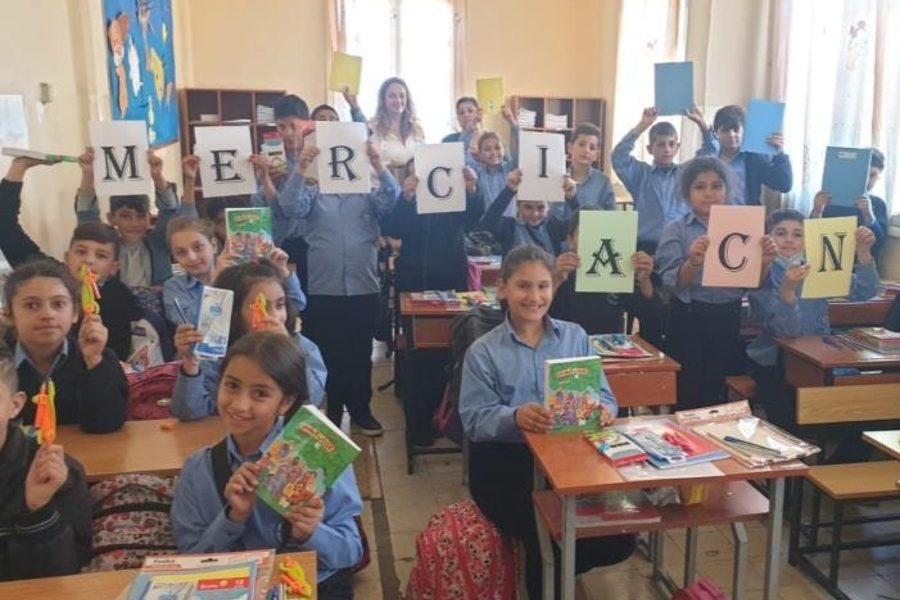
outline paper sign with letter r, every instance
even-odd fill
[[[857,216],[829,218],[809,219],[804,220],[804,235],[807,263],[811,269],[804,281],[801,294],[801,298],[825,298],[846,296],[850,292],[852,275],[856,252],[856,242]]]
[[[316,121],[316,134],[318,153],[318,176],[320,192],[330,194],[367,193],[371,191],[370,173],[371,165],[366,149],[366,142],[368,135],[366,123],[349,123]]]
[[[575,284],[576,292],[632,293],[634,289],[634,269],[632,263],[632,255],[636,252],[638,216],[636,211],[618,211],[584,210],[580,211],[578,233],[578,254],[580,258],[580,266],[577,270]]]
[[[196,138],[195,153],[200,159],[199,171],[201,180],[203,197],[207,198],[247,194],[253,194],[256,190],[256,180],[253,166],[249,161],[252,146],[249,126],[206,126],[194,128]]]
[[[97,196],[139,194],[153,195],[153,186],[147,154],[148,147],[147,128],[146,122],[117,120],[104,122],[94,121],[89,124],[91,144],[95,151],[93,172]]]
[[[565,172],[564,138],[563,134],[523,131],[519,135],[519,163],[522,173],[522,179],[517,192],[517,201],[537,201],[564,202],[563,179]]]
[[[765,206],[741,206],[717,205],[711,207],[708,230],[709,244],[703,266],[702,285],[709,287],[755,288],[759,286],[762,264],[762,249],[760,241],[765,231]]]
[[[449,143],[425,145],[421,144],[415,147],[415,171],[418,182],[416,192],[417,214],[457,212],[463,212],[466,208],[466,195],[463,171],[465,164],[464,151],[462,141]]]

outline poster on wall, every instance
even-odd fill
[[[171,0],[103,0],[104,25],[107,53],[107,69],[110,86],[111,116],[117,120],[141,120],[146,122],[150,147],[160,147],[178,140],[179,130],[178,105],[175,87],[175,58],[173,40],[173,21]]]

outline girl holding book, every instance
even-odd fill
[[[465,356],[460,394],[459,411],[466,434],[472,442],[469,481],[472,497],[484,514],[504,533],[523,541],[526,553],[526,576],[529,598],[541,597],[541,562],[531,494],[533,490],[533,458],[522,438],[522,432],[546,433],[552,426],[552,416],[544,405],[544,360],[592,355],[587,334],[579,325],[549,318],[547,312],[553,299],[553,260],[547,252],[537,246],[520,246],[508,253],[503,262],[498,295],[509,307],[505,321],[472,344]],[[580,573],[596,566],[614,564],[627,558],[634,549],[634,536],[626,535],[578,541],[576,571]],[[615,399],[604,378],[601,390],[602,424],[609,424],[618,410]]]
[[[187,459],[177,484],[171,513],[173,530],[179,550],[183,553],[204,553],[273,548],[280,552],[314,550],[317,554],[317,594],[320,599],[349,599],[353,597],[351,569],[363,556],[361,537],[355,519],[362,513],[362,503],[352,468],[347,468],[324,494],[288,508],[284,516],[256,498],[256,489],[260,469],[258,462],[278,438],[286,421],[308,398],[305,371],[305,360],[295,344],[286,336],[270,331],[259,331],[243,336],[231,346],[221,365],[221,376],[216,403],[227,434],[223,443],[199,450]]]

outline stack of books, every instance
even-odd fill
[[[645,461],[648,457],[647,453],[614,427],[606,427],[597,431],[586,431],[584,434],[586,438],[598,451],[609,459],[616,467]]]
[[[621,334],[602,334],[590,336],[590,342],[593,350],[606,362],[637,359],[654,359],[655,355],[636,344],[627,335]]]
[[[879,352],[885,353],[896,353],[900,352],[900,332],[895,332],[882,327],[863,327],[856,328],[848,332],[847,336],[860,343],[868,349],[873,349]]]
[[[143,567],[133,581],[125,597],[129,600],[195,598],[199,599],[230,598],[243,598],[254,599],[265,598],[274,565],[274,550],[261,550],[220,554],[181,556],[159,556],[146,558]]]
[[[729,454],[712,441],[668,419],[651,421],[640,421],[636,424],[617,426],[619,430],[648,455],[648,462],[659,469],[665,469],[713,461],[727,458]]]
[[[445,307],[451,308],[461,306],[462,303],[460,298],[456,292],[452,290],[446,291],[441,291],[427,290],[422,292],[413,292],[409,294],[409,300],[414,304],[421,305]]]
[[[529,128],[533,128],[536,126],[537,112],[526,109],[527,108],[520,107],[518,111],[517,120],[518,127]]]
[[[545,113],[544,120],[544,128],[550,130],[563,130],[568,128],[568,115],[558,115],[550,113]]]
[[[275,123],[274,112],[273,107],[258,104],[256,107],[256,119],[257,123],[266,124]]]

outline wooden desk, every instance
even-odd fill
[[[869,350],[859,351],[842,344],[837,339],[832,337],[841,348],[837,348],[824,342],[821,336],[805,336],[798,338],[775,340],[782,350],[786,382],[795,387],[814,387],[836,385],[856,385],[870,383],[891,383],[900,382],[900,372],[890,372],[900,369],[900,355],[883,355]],[[855,368],[861,370],[882,370],[886,373],[834,378],[835,368]]]
[[[84,573],[75,575],[16,581],[0,583],[0,598],[9,599],[27,599],[36,598],[76,600],[90,600],[124,598],[124,593],[137,573],[137,569]],[[302,566],[312,583],[316,582],[313,574],[317,572],[316,555],[314,551],[283,554],[292,557]],[[273,572],[271,583],[276,583],[278,574],[276,556],[276,568]]]
[[[632,341],[657,357],[651,360],[629,360],[603,363],[603,370],[620,407],[652,406],[675,405],[677,398],[676,374],[681,368],[680,364],[637,335],[631,335]]]
[[[471,308],[467,306],[450,307],[443,305],[431,305],[411,301],[408,293],[400,293],[400,314],[406,318],[409,325],[408,337],[412,348],[427,349],[441,349],[450,347],[451,339],[450,325],[453,318],[458,315],[466,313]]]
[[[86,434],[75,425],[59,426],[58,440],[64,447],[66,452],[78,459],[84,467],[89,481],[97,481],[121,474],[136,473],[149,473],[161,476],[178,475],[186,458],[196,450],[216,443],[224,434],[224,428],[218,416],[192,422],[179,422],[172,420],[127,421],[119,431],[107,434]],[[163,430],[163,423],[172,423],[172,430]]]
[[[863,432],[863,440],[876,448],[885,454],[897,460],[900,460],[900,430],[884,430],[882,431],[871,431]]]
[[[829,303],[829,319],[831,327],[883,326],[887,319],[888,313],[894,301],[894,295],[882,296],[864,302],[851,302],[832,299]]]
[[[581,433],[543,434],[524,433],[524,437],[535,458],[536,471],[545,477],[561,502],[560,544],[562,555],[562,598],[574,598],[575,564],[574,560],[576,532],[575,521],[575,504],[578,495],[647,487],[648,480],[625,481],[612,464],[606,460],[586,441]],[[766,468],[750,469],[730,458],[714,463],[724,475],[717,477],[695,478],[686,479],[673,473],[671,478],[653,479],[652,486],[681,485],[699,483],[716,483],[723,484],[737,481],[770,480],[767,557],[766,562],[764,596],[765,600],[774,600],[777,596],[781,560],[780,553],[784,506],[784,478],[804,475],[808,468],[803,462],[796,461]],[[542,542],[546,548],[549,542],[546,538]]]

